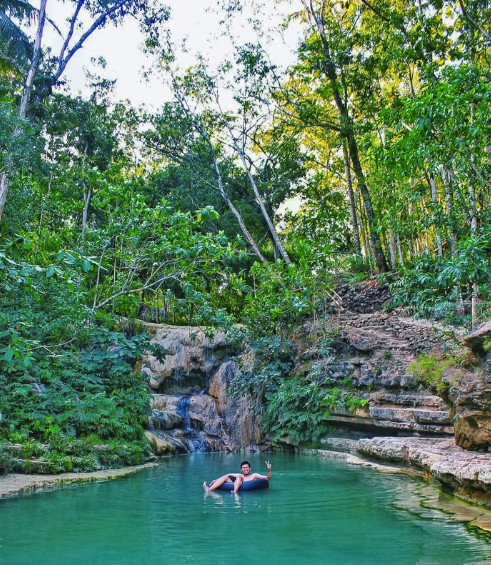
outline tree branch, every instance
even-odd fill
[[[75,44],[59,62],[58,68],[52,78],[52,84],[54,85],[58,82],[68,63],[75,53],[82,48],[85,42],[96,30],[105,25],[107,19],[127,4],[131,2],[131,0],[119,0],[115,5],[103,12],[81,36]]]
[[[466,19],[473,25],[485,36],[489,39],[491,39],[491,34],[487,31],[474,19],[470,16],[463,2],[463,0],[458,0],[458,3],[461,9],[463,17]]]

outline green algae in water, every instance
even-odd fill
[[[237,468],[242,456],[197,454],[164,460],[160,466],[119,481],[79,486],[0,503],[0,562],[11,565],[34,563],[41,565],[62,563],[96,565],[103,564],[186,563],[239,565],[302,564],[465,564],[491,558],[491,545],[439,511],[415,513],[398,504],[406,496],[414,496],[414,482],[406,477],[381,474],[372,470],[348,466],[341,462],[304,456],[272,455],[273,479],[270,490],[243,494],[236,497],[226,492],[205,497],[201,485],[203,481]],[[264,457],[250,456],[254,470],[265,472]]]

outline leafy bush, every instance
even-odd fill
[[[305,378],[295,377],[290,377],[283,380],[278,389],[267,396],[267,406],[263,424],[266,431],[271,435],[274,440],[288,439],[297,443],[315,443],[330,430],[327,423],[329,413],[337,409],[347,407],[351,412],[357,408],[366,406],[368,400],[355,397],[349,392],[339,387],[332,387],[328,388],[321,386],[316,382]]]
[[[92,320],[77,282],[79,266],[71,260],[55,268],[32,265],[0,254],[0,283],[4,291],[0,314],[0,413],[0,444],[5,445],[0,455],[2,468],[24,471],[57,472],[69,470],[87,470],[143,461],[146,448],[143,433],[148,411],[148,391],[145,382],[133,369],[134,363],[148,343],[148,336],[141,334],[130,337]],[[97,437],[97,443],[86,441],[88,437]],[[21,450],[16,447],[9,449],[10,444],[20,444]]]
[[[315,442],[328,431],[326,420],[328,416],[326,397],[326,392],[315,383],[300,378],[292,377],[284,380],[276,391],[268,395],[265,417],[263,423],[264,427],[274,440],[280,440],[287,437],[294,442],[301,443]]]
[[[253,361],[249,364],[242,365],[240,371],[230,384],[229,393],[237,398],[250,394],[258,398],[262,401],[266,400],[268,395],[277,390],[286,375],[290,373],[293,367],[293,351],[291,339],[275,336],[265,336],[260,338],[252,339],[248,332],[241,332],[242,339],[249,340],[249,346],[253,356]]]
[[[479,286],[479,295],[483,301],[490,300],[491,266],[489,252],[491,245],[491,231],[488,225],[479,235],[462,238],[458,243],[457,253],[452,257],[436,258],[430,254],[424,254],[418,257],[408,266],[400,272],[398,278],[389,286],[394,295],[392,305],[409,307],[422,315],[442,320],[448,323],[463,324],[470,322],[469,310],[464,307],[469,302],[473,291],[473,283]]]
[[[417,359],[409,364],[408,369],[408,373],[414,376],[425,385],[439,394],[444,393],[448,388],[448,384],[442,378],[447,368],[456,365],[456,358],[446,356],[440,358],[434,355],[428,354],[420,354]]]

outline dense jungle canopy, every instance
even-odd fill
[[[491,6],[487,0],[321,0],[303,0],[293,4],[284,26],[300,26],[301,36],[294,63],[283,69],[270,62],[267,33],[258,33],[245,42],[229,36],[235,54],[213,67],[204,52],[190,67],[180,66],[172,36],[172,14],[163,4],[137,0],[66,0],[72,15],[66,20],[50,9],[50,0],[35,5],[25,0],[0,0],[0,413],[0,439],[21,444],[35,456],[42,443],[51,445],[49,470],[82,469],[143,461],[147,449],[141,433],[146,420],[148,390],[132,366],[148,341],[135,320],[229,328],[236,323],[267,351],[282,350],[281,339],[295,326],[336,299],[336,285],[371,278],[389,283],[393,296],[392,306],[455,324],[472,325],[489,316],[491,251],[491,122]],[[111,83],[91,70],[87,96],[73,95],[63,86],[66,70],[87,42],[130,17],[139,21],[153,72],[165,77],[174,97],[153,112],[113,100]],[[242,17],[240,2],[221,5],[224,35],[231,20]],[[58,51],[42,41],[49,25],[63,38]]]

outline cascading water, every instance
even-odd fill
[[[185,434],[185,439],[191,452],[206,452],[206,446],[205,442],[198,432],[193,428],[189,412],[190,402],[190,396],[182,396],[177,403],[176,410],[177,414],[182,418],[183,430]]]

